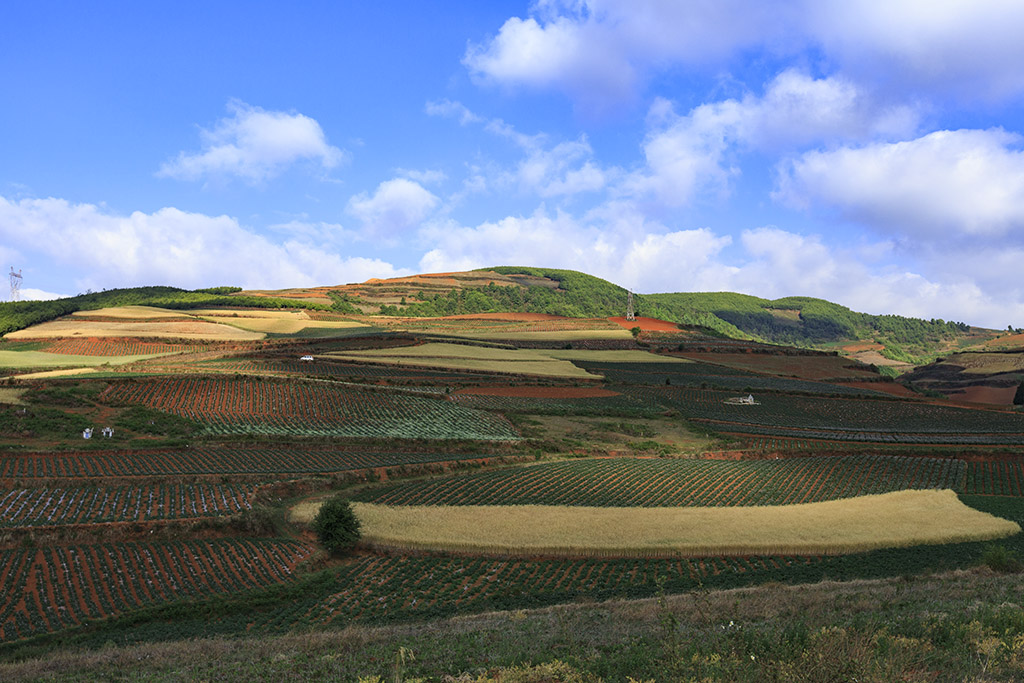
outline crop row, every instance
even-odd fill
[[[100,396],[109,401],[144,405],[183,416],[208,425],[208,431],[217,434],[251,434],[453,439],[507,440],[519,438],[512,425],[500,415],[461,407],[448,401],[431,399],[395,391],[363,390],[317,382],[307,382],[199,377],[164,377],[150,380],[114,383]]]
[[[770,427],[721,421],[705,421],[706,426],[719,432],[740,435],[756,435],[830,441],[888,444],[976,445],[1024,445],[1024,434],[938,433],[918,433],[890,431],[805,429],[774,426]]]
[[[386,620],[390,613],[403,613],[409,617],[424,619],[448,613],[526,607],[570,600],[584,596],[605,597],[637,597],[649,595],[660,583],[674,590],[694,589],[711,577],[719,575],[770,575],[789,566],[818,564],[821,558],[783,557],[719,558],[663,560],[586,560],[570,561],[542,560],[528,561],[460,558],[368,557],[342,569],[338,577],[340,589],[309,604],[301,604],[283,620],[316,625],[344,623],[351,620],[374,621]]]
[[[535,414],[556,414],[591,415],[616,414],[624,412],[644,412],[646,407],[642,402],[632,397],[623,395],[613,396],[577,398],[546,398],[488,395],[464,393],[451,395],[450,399],[460,405],[476,409]]]
[[[252,539],[240,540],[188,541],[149,544],[132,543],[36,548],[0,551],[0,584],[5,588],[0,594],[0,643],[44,632],[54,631],[156,603],[201,597],[268,586],[288,580],[297,565],[311,554],[312,547],[296,541]]]
[[[784,460],[738,461],[616,458],[567,461],[454,475],[435,480],[404,482],[367,490],[357,495],[358,500],[391,505],[567,505],[613,507],[635,507],[776,505],[822,501],[906,489],[952,488],[961,491],[966,475],[966,464],[961,460],[913,457],[856,455],[796,458]]]
[[[174,344],[144,341],[134,341],[118,339],[62,339],[47,344],[44,350],[50,353],[92,356],[121,356],[165,353],[192,352],[205,350],[203,346],[191,344]]]
[[[993,462],[969,462],[965,489],[966,493],[1007,496],[1024,496],[1024,463],[1017,461],[997,461]]]
[[[715,420],[768,427],[834,430],[841,432],[912,433],[1015,434],[1024,434],[1024,414],[942,406],[915,401],[878,399],[874,400],[770,394],[755,396],[760,405],[727,405],[725,400],[737,394],[717,390],[684,388],[669,386],[633,386],[620,389],[639,400],[678,410],[686,417]]]
[[[113,488],[89,487],[0,490],[0,527],[14,527],[160,520],[232,514],[250,508],[254,487],[246,487],[229,484],[155,484],[139,486],[124,486]]]
[[[449,382],[480,381],[481,375],[453,371],[449,372],[395,366],[348,363],[319,359],[311,363],[294,360],[236,359],[202,362],[201,367],[224,372],[234,372],[243,374],[276,373],[289,375],[360,379],[361,380],[384,380],[395,383],[424,382],[432,383]]]
[[[752,392],[763,391],[805,393],[841,396],[869,396],[882,397],[887,395],[874,390],[814,381],[765,376],[734,369],[697,362],[689,363],[651,363],[635,364],[580,361],[576,363],[590,372],[601,374],[615,384],[660,386],[667,385],[686,387],[710,387],[722,390]]]
[[[427,451],[375,451],[349,450],[342,448],[314,449],[224,446],[191,448],[176,450],[83,452],[77,453],[38,453],[6,455],[0,459],[0,479],[116,477],[227,474],[289,474],[328,473],[364,469],[472,459],[487,457],[479,454],[450,454]]]

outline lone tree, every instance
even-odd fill
[[[361,536],[360,523],[353,511],[349,502],[345,497],[339,495],[325,501],[316,515],[312,523],[312,527],[317,534],[322,545],[332,554],[341,555],[352,549]]]
[[[1018,387],[1014,396],[1013,401],[1013,405],[1024,405],[1024,380]]]

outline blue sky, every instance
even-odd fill
[[[640,291],[739,291],[769,298],[802,294],[830,299],[860,311],[942,318],[1001,328],[1024,325],[1024,68],[1024,3],[1003,1],[805,0],[782,2],[612,0],[516,2],[61,2],[14,0],[0,4],[0,266],[22,269],[25,296],[40,297],[143,284],[283,288],[506,264],[573,268]]]

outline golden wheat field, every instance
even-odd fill
[[[692,508],[605,508],[558,506],[387,506],[365,503],[351,504],[362,524],[364,541],[370,546],[507,555],[603,556],[704,556],[779,554],[836,554],[885,548],[994,539],[1020,532],[1018,524],[967,507],[950,490],[910,490],[841,500],[786,506]],[[308,504],[293,509],[293,519],[306,522],[314,517],[318,504]]]
[[[5,335],[4,339],[13,340],[87,337],[162,338],[219,341],[242,341],[259,340],[265,338],[265,333],[244,330],[219,323],[196,320],[165,322],[129,322],[78,320],[68,317],[39,324]]]

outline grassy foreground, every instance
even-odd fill
[[[835,554],[884,548],[997,539],[1020,532],[1019,524],[965,506],[952,491],[916,490],[797,505],[736,507],[672,508],[631,508],[523,505],[511,506],[388,506],[357,502],[352,505],[363,526],[363,541],[377,547],[492,553],[502,555],[533,555],[581,557],[606,556],[672,556],[800,554]],[[293,520],[308,521],[316,514],[317,503],[293,509]]]
[[[52,653],[40,659],[0,665],[0,680],[250,681],[254,679],[302,681],[415,680],[473,682],[608,681],[866,681],[1012,681],[1024,678],[1024,608],[1020,606],[1024,577],[973,570],[930,576],[792,586],[775,585],[629,601],[566,605],[541,609],[490,613],[413,625],[359,627],[250,639],[203,639]]]

